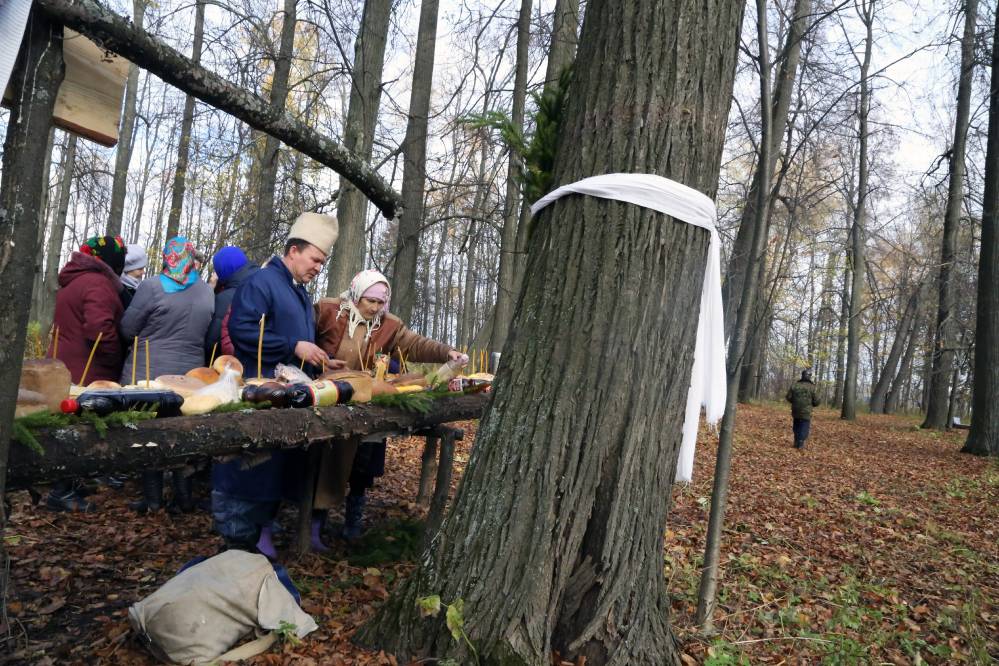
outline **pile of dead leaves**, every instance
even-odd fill
[[[716,621],[718,635],[708,640],[696,632],[694,617],[716,439],[705,431],[698,451],[693,485],[676,488],[665,540],[666,572],[673,601],[672,621],[683,644],[684,662],[713,664],[786,663],[988,663],[999,656],[999,464],[958,453],[964,435],[919,431],[913,418],[861,416],[857,423],[841,422],[833,412],[818,410],[807,449],[792,450],[789,416],[783,406],[740,407],[722,560],[723,575]],[[194,556],[214,554],[220,546],[206,514],[136,517],[126,506],[137,490],[100,490],[94,498],[101,510],[93,515],[60,515],[32,505],[26,493],[13,495],[13,517],[4,537],[11,560],[12,595],[8,602],[9,637],[0,651],[15,663],[145,664],[154,663],[130,638],[126,607],[155,590]],[[366,540],[349,550],[329,535],[333,553],[298,558],[285,549],[289,571],[302,593],[304,607],[321,627],[299,644],[287,643],[251,661],[257,664],[396,664],[391,656],[357,649],[349,638],[414,565],[424,508],[415,505],[423,441],[409,438],[390,441],[386,474],[371,496]],[[470,422],[456,456],[455,485],[466,463],[475,426]],[[287,546],[296,518],[291,510],[281,520],[287,530],[277,541]]]

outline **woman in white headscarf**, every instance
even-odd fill
[[[408,362],[442,363],[467,356],[445,344],[431,340],[412,331],[395,315],[390,314],[391,288],[387,278],[377,270],[365,270],[355,275],[348,289],[337,298],[323,298],[316,305],[317,336],[316,342],[331,358],[344,361],[349,369],[360,370],[373,367],[376,353],[384,353],[394,360],[403,355]],[[349,491],[345,499],[345,523],[343,536],[351,540],[360,536],[366,489],[372,487],[374,479],[384,474],[385,439],[377,436],[362,443],[355,440],[334,447],[332,459],[323,464],[320,486],[316,494],[316,507],[324,511],[344,501],[344,491],[349,481]],[[322,515],[313,524],[313,547],[321,547],[317,532],[322,528]]]

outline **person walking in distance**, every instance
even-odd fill
[[[791,405],[793,422],[794,442],[794,448],[803,449],[810,433],[810,424],[813,407],[819,406],[819,400],[815,384],[812,380],[812,375],[809,369],[802,370],[801,379],[791,386],[786,395],[786,399]]]

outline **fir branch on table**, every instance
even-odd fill
[[[266,409],[271,407],[270,401],[253,402],[245,401],[237,401],[220,405],[209,412],[211,414],[216,414],[238,412],[249,410]]]

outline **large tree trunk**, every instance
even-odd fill
[[[380,102],[385,51],[392,4],[391,0],[366,0],[354,52],[354,60],[351,76],[351,91],[344,134],[344,146],[366,161],[371,159],[374,135]],[[337,215],[340,233],[330,262],[327,296],[335,296],[347,288],[352,277],[364,267],[365,231],[367,200],[359,190],[347,181],[342,180],[337,203]]]
[[[256,205],[252,239],[247,249],[251,257],[258,261],[266,259],[272,252],[272,237],[275,229],[274,212],[274,202],[278,167],[280,142],[276,137],[267,134],[261,156],[261,165],[257,187]],[[271,81],[269,100],[270,107],[277,113],[284,113],[289,90],[289,82],[295,35],[297,0],[284,0],[282,25],[277,52],[274,57],[274,72]]]
[[[126,84],[123,108],[115,159],[115,167],[112,188],[109,218],[107,228],[107,235],[117,235],[121,232],[127,186],[128,171],[132,153],[138,88],[139,66],[133,62],[129,68]],[[141,31],[143,27],[144,14],[146,7],[146,0],[133,0],[133,14],[132,21],[136,29]]]
[[[410,319],[416,298],[415,281],[421,228],[423,221],[428,117],[432,86],[439,4],[439,0],[422,0],[409,109],[407,130],[403,145],[404,167],[402,190],[403,210],[399,223],[393,279],[395,312],[404,322]]]
[[[861,339],[860,334],[863,322],[861,318],[865,294],[866,205],[868,196],[869,170],[868,142],[869,138],[868,122],[871,100],[871,93],[869,73],[872,54],[874,11],[875,0],[864,0],[856,7],[866,30],[864,53],[860,73],[859,130],[857,197],[851,232],[852,283],[851,288],[848,324],[846,366],[844,381],[841,418],[851,420],[856,419],[856,408]]]
[[[301,121],[271,107],[258,96],[234,85],[216,74],[197,65],[175,50],[141,30],[137,30],[130,22],[108,10],[96,0],[34,0],[54,19],[86,35],[104,47],[132,61],[170,84],[210,105],[234,116],[256,129],[278,138],[290,147],[302,152],[335,171],[358,187],[390,219],[400,204],[400,196],[366,162],[359,159],[335,140],[321,135]]]
[[[953,142],[950,153],[948,196],[943,228],[938,285],[938,307],[927,410],[922,428],[943,429],[948,428],[949,391],[959,328],[955,288],[953,282],[957,256],[957,240],[964,197],[963,188],[966,169],[965,160],[967,135],[969,126],[973,68],[975,64],[975,37],[977,20],[978,0],[964,0],[965,25],[961,41],[961,59]]]
[[[992,63],[989,123],[985,164],[985,187],[978,278],[975,339],[974,380],[972,391],[972,422],[968,438],[962,451],[975,454],[999,456],[999,48],[992,49]],[[999,12],[997,12],[993,44],[999,44]]]
[[[572,64],[577,47],[579,24],[579,0],[556,0],[553,15],[551,39],[548,49],[544,89],[556,84],[563,71]]]
[[[780,61],[772,103],[773,130],[770,134],[769,159],[765,165],[758,158],[751,185],[742,213],[738,232],[731,251],[723,286],[723,297],[725,305],[726,336],[730,337],[734,328],[753,239],[753,229],[761,177],[765,172],[768,182],[772,180],[780,150],[780,142],[786,131],[789,115],[790,104],[800,58],[801,42],[812,19],[811,10],[812,0],[796,0],[793,19],[784,44],[778,57]]]
[[[870,403],[870,412],[877,414],[885,412],[886,401],[890,383],[895,376],[897,367],[915,320],[921,288],[917,286],[909,297],[895,334],[891,349],[884,367],[872,392]]]
[[[55,296],[58,286],[58,273],[60,268],[61,252],[64,239],[76,157],[77,135],[70,133],[63,151],[62,172],[56,211],[53,221],[47,249],[47,259],[43,284],[42,308],[39,313],[40,330],[44,336],[51,328],[54,318]]]
[[[31,9],[18,58],[9,83],[13,101],[5,138],[0,186],[0,292],[8,296],[0,300],[0,499],[5,489],[10,437],[24,350],[30,303],[28,298],[13,298],[9,296],[30,293],[33,276],[33,263],[38,250],[37,221],[43,195],[43,171],[49,167],[44,158],[56,95],[64,74],[62,47],[62,26],[56,24],[36,8]],[[0,596],[6,593],[5,573],[0,571]],[[4,503],[0,501],[0,525],[6,522]]]
[[[535,220],[525,279],[491,403],[453,507],[418,567],[359,635],[361,641],[404,656],[456,654],[470,662],[466,647],[453,642],[441,618],[421,620],[414,600],[437,592],[445,602],[465,601],[465,630],[483,663],[548,664],[553,648],[565,659],[596,664],[679,664],[668,621],[669,601],[664,591],[662,533],[677,456],[697,318],[676,315],[697,310],[708,242],[706,231],[633,205],[575,195],[556,202]],[[644,0],[626,3],[592,0],[588,5],[571,92],[556,157],[555,183],[570,183],[597,172],[660,172],[710,195],[715,191],[734,71],[742,3]],[[663,360],[661,349],[675,352]]]
[[[502,351],[508,335],[515,295],[516,246],[518,229],[522,210],[519,183],[516,175],[521,168],[521,161],[515,150],[509,150],[509,157],[499,262],[499,272],[490,351]],[[511,117],[512,127],[523,131],[530,34],[530,20],[532,0],[522,0],[518,22],[517,35],[516,64]]]
[[[189,159],[190,144],[195,105],[195,97],[190,94],[186,96],[182,119],[180,136],[178,143],[178,154],[174,177],[171,203],[167,226],[166,236],[167,240],[178,235],[180,218],[186,189],[186,178]],[[204,0],[196,0],[195,4],[196,8],[192,52],[192,62],[200,64],[203,41],[205,6]]]

